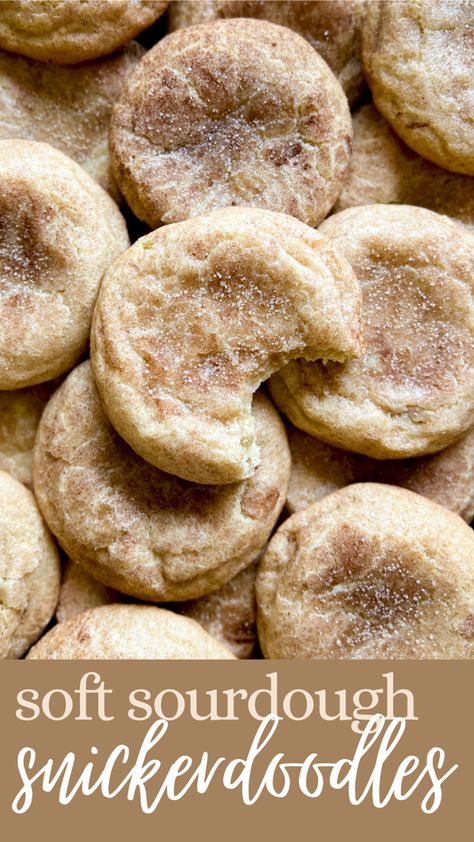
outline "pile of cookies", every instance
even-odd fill
[[[0,657],[41,659],[126,658],[474,658],[474,409],[474,5],[466,0],[323,0],[286,2],[90,0],[16,0],[0,3]]]

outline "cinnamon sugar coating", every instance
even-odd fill
[[[185,0],[170,3],[169,16],[171,31],[200,23],[233,17],[246,17],[269,21],[290,28],[305,38],[324,59],[338,79],[350,103],[358,99],[365,87],[360,58],[360,28],[363,17],[363,4],[357,0],[293,0],[244,0]]]
[[[259,637],[263,652],[268,658],[329,659],[472,659],[474,655],[474,532],[456,515],[424,497],[398,487],[367,483],[349,486],[328,496],[284,522],[272,539],[260,566],[257,581],[258,623]]]
[[[153,228],[228,206],[249,205],[287,213],[313,226],[325,217],[336,200],[350,156],[352,129],[347,100],[338,81],[310,44],[293,31],[265,21],[230,19],[187,28],[168,35],[149,51],[127,81],[112,116],[110,142],[113,170],[118,185],[134,213]]]
[[[207,486],[192,484],[158,470],[138,457],[117,434],[103,411],[88,363],[84,363],[72,372],[50,401],[43,415],[38,432],[34,459],[34,485],[39,504],[47,522],[67,554],[95,578],[107,585],[137,598],[158,602],[191,599],[216,590],[254,560],[268,540],[285,500],[290,467],[289,451],[282,422],[269,400],[262,393],[255,397],[253,407],[261,462],[249,480],[225,486]]]
[[[392,2],[383,1],[367,3],[362,35],[362,53],[364,69],[376,106],[408,146],[437,165],[453,172],[474,176],[474,143],[472,126],[474,117],[472,90],[474,82],[474,5],[468,0],[438,0],[434,2],[416,2],[412,0],[399,0]]]
[[[117,202],[121,197],[112,175],[108,146],[108,134],[112,107],[118,97],[126,77],[144,54],[143,48],[137,42],[131,42],[111,56],[72,67],[58,67],[10,53],[0,51],[0,137],[21,138],[49,143],[69,156],[84,168]]]
[[[232,653],[224,646],[213,638],[195,621],[178,615],[171,611],[153,606],[125,605],[114,604],[91,609],[55,626],[29,651],[28,658],[33,660],[134,659],[160,660],[165,659],[234,659]]]
[[[464,227],[426,209],[397,205],[370,205],[347,209],[327,219],[320,228],[351,265],[362,286],[365,351],[359,358],[343,364],[299,361],[291,363],[271,379],[272,394],[279,407],[297,427],[335,446],[379,459],[414,457],[436,452],[456,442],[474,425],[474,235]]]
[[[134,244],[105,274],[96,306],[91,339],[92,364],[107,414],[122,437],[146,460],[164,470],[194,482],[223,484],[249,478],[259,461],[251,410],[252,393],[273,372],[295,357],[344,359],[359,352],[360,295],[358,285],[348,264],[320,234],[297,220],[268,211],[246,208],[228,208],[157,230]]]

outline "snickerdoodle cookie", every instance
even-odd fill
[[[335,212],[349,207],[377,203],[393,203],[417,205],[444,214],[474,228],[474,178],[449,172],[419,156],[404,144],[372,104],[364,106],[353,115],[354,136],[352,157],[342,190],[334,207]]]
[[[119,187],[136,215],[151,226],[178,221],[224,206],[249,205],[285,212],[315,226],[326,216],[337,197],[350,156],[352,129],[347,100],[336,77],[308,42],[290,29],[263,21],[238,18],[186,28],[167,36],[148,52],[126,82],[112,115],[110,140],[113,171]]]
[[[43,521],[32,493],[7,473],[0,471],[0,659],[20,658],[38,638],[53,615],[58,597],[60,576],[59,558],[56,546]]]
[[[166,605],[174,610],[197,621],[216,639],[226,645],[237,658],[250,658],[254,652],[257,638],[256,625],[256,605],[255,594],[256,562],[248,566],[216,591],[196,599]],[[82,566],[67,559],[63,566],[60,592],[56,612],[57,622],[63,622],[91,608],[131,600],[118,591],[104,585],[89,575]]]
[[[253,657],[257,640],[255,583],[257,567],[255,563],[250,565],[218,590],[199,599],[182,603],[176,607],[180,613],[197,621],[216,639],[220,641],[228,647],[236,657],[243,659]]]
[[[0,51],[0,136],[48,142],[75,160],[118,201],[119,192],[111,173],[108,145],[108,133],[112,106],[117,99],[126,76],[144,54],[144,50],[136,42],[132,42],[112,56],[75,67],[58,67]]]
[[[437,0],[433,3],[416,0],[366,3],[366,14],[362,34],[362,52],[364,68],[377,108],[386,118],[400,137],[419,154],[442,167],[455,172],[474,175],[474,97],[474,6],[470,0]]]
[[[325,221],[320,229],[350,263],[362,286],[365,351],[361,357],[343,364],[299,361],[290,363],[272,380],[272,393],[278,405],[299,428],[336,446],[380,459],[418,456],[435,452],[456,442],[474,423],[474,235],[466,228],[444,217],[419,207],[391,205],[369,205],[345,210]]]
[[[261,19],[288,27],[307,39],[327,63],[340,82],[350,103],[358,98],[365,87],[360,58],[360,23],[362,15],[362,3],[352,0],[288,0],[251,0],[245,3],[238,0],[185,0],[180,2],[172,2],[169,9],[170,29],[175,30],[196,24],[224,18],[237,17],[247,17]]]
[[[75,162],[48,144],[16,139],[0,139],[0,389],[15,389],[49,380],[72,367],[87,347],[94,302],[104,270],[130,244],[125,223],[115,203],[99,185]]]
[[[218,588],[254,560],[267,541],[284,503],[290,467],[289,450],[281,418],[263,393],[254,397],[253,408],[260,461],[250,480],[231,485],[207,487],[188,483],[158,470],[138,457],[116,433],[102,409],[89,364],[84,363],[72,372],[47,405],[38,429],[34,463],[34,485],[39,504],[48,523],[68,555],[100,581],[132,596],[153,601],[173,601],[195,598]]]
[[[458,516],[426,498],[405,489],[369,483],[349,486],[332,494],[288,519],[273,537],[260,566],[257,581],[258,623],[260,644],[267,658],[375,659],[380,658],[439,659],[474,658],[474,532]]]
[[[103,605],[118,603],[124,600],[124,596],[114,589],[110,588],[93,578],[78,564],[67,558],[62,565],[61,585],[55,615],[58,622],[63,622],[87,610]]]
[[[167,0],[84,0],[73,2],[68,0],[3,0],[0,4],[0,47],[41,61],[59,64],[75,64],[109,54],[130,40],[160,17],[168,6]]]
[[[29,651],[28,659],[42,660],[123,659],[173,659],[234,659],[232,652],[208,634],[197,622],[168,610],[152,606],[114,604],[94,608],[55,626]]]
[[[286,504],[288,511],[294,513],[318,501],[331,492],[356,482],[378,482],[402,486],[429,498],[462,516],[469,523],[474,517],[474,428],[457,443],[435,454],[406,460],[378,460],[339,449],[318,440],[288,424],[287,430],[292,460],[292,464]]]
[[[0,470],[7,472],[28,487],[32,487],[32,473],[33,451],[37,427],[44,407],[58,384],[56,380],[33,387],[9,391],[0,391]]]
[[[161,469],[195,482],[224,484],[251,477],[259,459],[251,410],[252,394],[268,376],[294,357],[344,359],[359,351],[360,290],[350,266],[319,233],[291,217],[259,209],[228,208],[159,229],[137,241],[106,273],[96,305],[92,333],[92,363],[106,411],[117,430],[142,457]]]

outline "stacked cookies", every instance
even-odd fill
[[[474,450],[474,139],[472,102],[474,10],[463,2],[200,2],[164,2],[22,2],[0,5],[0,657],[36,659],[129,658],[474,658]]]

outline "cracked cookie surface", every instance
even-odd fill
[[[442,216],[418,207],[395,205],[369,205],[347,209],[327,219],[320,229],[350,263],[362,287],[365,350],[360,357],[343,363],[294,361],[285,366],[270,382],[273,397],[279,407],[298,428],[333,445],[380,459],[405,458],[433,453],[456,442],[474,424],[474,235],[466,228]]]
[[[295,357],[345,359],[359,352],[360,289],[349,265],[317,231],[290,217],[261,209],[229,208],[164,227],[140,239],[105,273],[95,309],[91,338],[91,361],[106,411],[117,431],[141,457],[163,470],[194,482],[223,484],[249,478],[258,462],[251,411],[252,394],[269,375]]]
[[[361,94],[365,85],[360,58],[360,28],[363,12],[363,4],[355,0],[312,0],[308,2],[297,0],[253,0],[242,2],[238,0],[184,0],[184,2],[172,2],[169,10],[170,30],[174,30],[201,23],[219,19],[248,17],[272,22],[292,29],[305,38],[327,63],[338,79],[351,105]]]
[[[183,29],[169,35],[148,52],[125,85],[112,117],[110,142],[113,171],[119,187],[135,214],[154,228],[163,223],[176,222],[223,206],[250,205],[287,213],[315,226],[326,216],[337,197],[350,155],[352,129],[347,100],[338,81],[310,44],[292,30],[264,21],[229,19]]]
[[[474,76],[474,5],[468,0],[438,0],[432,3],[419,0],[400,0],[393,2],[367,2],[362,37],[362,51],[364,70],[377,107],[404,141],[419,154],[436,164],[454,172],[474,175],[474,100],[473,96]]]
[[[35,493],[47,522],[68,555],[103,583],[135,597],[155,601],[175,601],[194,598],[217,589],[253,561],[268,539],[284,503],[290,467],[289,451],[283,424],[271,403],[262,393],[255,397],[253,407],[261,462],[248,481],[224,486],[206,486],[191,484],[158,470],[138,457],[117,434],[103,411],[88,362],[72,372],[50,401],[40,423],[35,451],[34,474]]]
[[[325,659],[473,659],[474,652],[474,533],[461,518],[433,502],[408,490],[384,485],[365,483],[350,486],[334,493],[286,520],[273,537],[261,563],[257,579],[258,625],[260,641],[265,657],[272,658]]]

